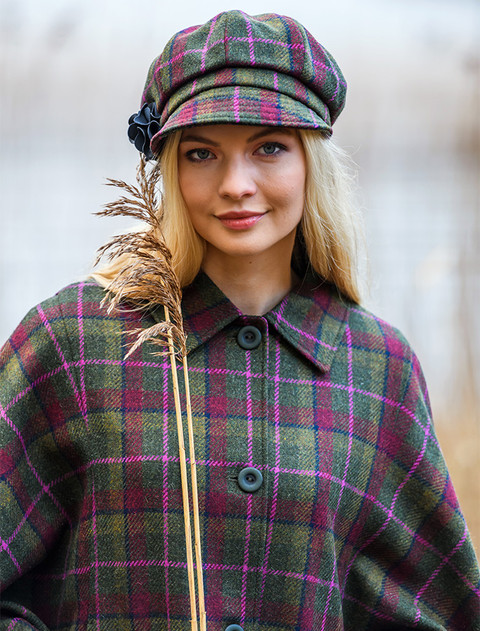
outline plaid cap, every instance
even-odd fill
[[[155,103],[161,129],[152,136],[151,147],[154,153],[158,152],[167,133],[185,127],[203,124],[233,123],[318,129],[331,134],[331,126],[343,108],[346,94],[346,82],[335,60],[313,37],[304,27],[292,18],[275,14],[265,14],[252,17],[239,10],[232,10],[221,13],[202,25],[182,30],[171,38],[161,55],[154,60],[149,71],[141,104]]]

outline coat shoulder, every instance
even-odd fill
[[[346,311],[346,319],[353,341],[358,348],[364,348],[404,358],[409,362],[416,356],[409,342],[401,330],[377,316],[365,308],[358,305],[349,305]]]
[[[18,362],[31,364],[35,357],[37,364],[47,369],[53,361],[78,361],[90,346],[106,350],[125,334],[125,330],[138,328],[141,315],[128,309],[109,311],[107,306],[102,302],[106,294],[105,290],[90,278],[66,286],[53,295],[30,309],[0,351],[0,365],[6,367]],[[121,345],[116,344],[121,354]]]
[[[426,414],[430,415],[430,406],[428,392],[422,368],[419,359],[406,337],[397,327],[393,326],[364,308],[356,305],[349,305],[345,316],[347,324],[342,343],[346,352],[350,354],[353,360],[354,372],[362,383],[370,390],[377,392],[379,396],[394,400],[407,402],[415,409],[420,399],[426,407]]]

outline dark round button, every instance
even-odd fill
[[[241,489],[246,492],[252,493],[258,490],[261,486],[263,482],[263,477],[261,472],[257,469],[253,467],[246,467],[240,471],[238,478],[238,483]]]
[[[251,350],[257,348],[260,344],[262,339],[262,335],[259,329],[253,326],[249,325],[241,328],[237,336],[237,341],[239,345],[243,348],[247,350]]]
[[[231,624],[224,630],[227,631],[243,631],[243,628],[240,626],[236,624]]]

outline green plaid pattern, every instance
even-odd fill
[[[265,14],[252,17],[241,11],[226,11],[216,16],[203,25],[182,30],[170,39],[161,55],[153,61],[148,74],[141,104],[155,102],[160,119],[161,130],[153,137],[151,145],[153,151],[158,152],[166,133],[186,126],[217,123],[235,123],[320,129],[331,134],[331,127],[345,104],[346,86],[345,80],[335,60],[302,25],[291,18],[275,14]]]
[[[184,293],[183,308],[187,333],[198,473],[208,631],[222,631],[232,623],[248,631],[315,631],[385,629],[479,629],[479,567],[432,427],[425,385],[417,359],[400,333],[364,310],[339,298],[331,287],[304,282],[263,318],[242,315],[203,273]],[[109,316],[100,304],[104,291],[91,282],[74,284],[30,312],[1,351],[0,414],[2,487],[0,527],[1,629],[102,630],[189,630],[190,622],[175,418],[168,358],[154,356],[148,344],[125,360],[131,330],[159,321],[163,309],[141,316],[126,310]],[[256,467],[263,475],[263,485],[255,493],[240,489],[238,475],[246,467]],[[262,337],[259,346],[248,351],[239,344],[238,333],[246,325],[257,327]]]

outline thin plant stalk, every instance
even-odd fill
[[[195,540],[195,550],[197,570],[197,579],[199,608],[200,626],[200,631],[206,631],[206,616],[204,590],[202,559],[198,494],[197,473],[194,441],[192,413],[187,358],[183,354],[183,365],[185,389],[187,418],[187,422],[189,442],[189,450],[191,470],[192,497]]]
[[[198,627],[195,588],[195,579],[193,559],[192,538],[188,489],[188,484],[184,436],[178,382],[176,358],[172,336],[170,332],[168,334],[173,388],[176,414],[180,464],[183,506],[186,546],[187,566],[189,589],[191,616],[191,627],[192,631],[197,631]],[[165,306],[165,318],[168,323],[170,320],[168,310]]]

